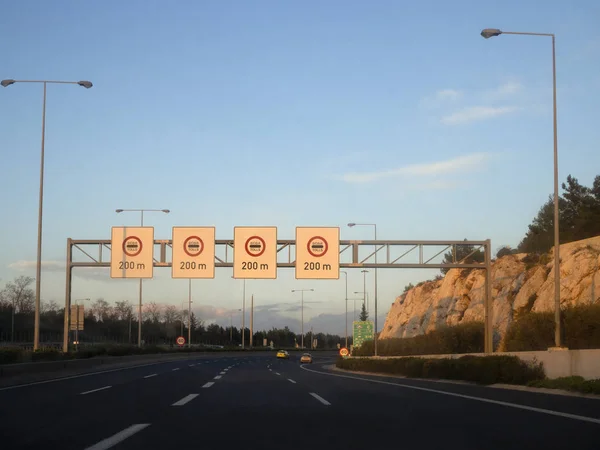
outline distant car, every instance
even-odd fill
[[[300,363],[311,363],[313,362],[311,354],[307,353],[304,353],[301,358],[300,361]]]
[[[279,350],[277,353],[276,357],[279,359],[289,359],[289,354],[287,351],[283,350]]]

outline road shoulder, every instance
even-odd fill
[[[585,398],[589,399],[600,400],[600,395],[588,394],[558,389],[543,388],[539,388],[520,385],[503,384],[479,385],[475,383],[464,381],[437,379],[415,378],[409,378],[405,376],[381,373],[377,373],[360,371],[352,371],[338,368],[334,364],[321,366],[326,370],[335,372],[378,377],[410,380],[449,384],[470,385],[489,388],[519,391],[548,394],[562,396]]]

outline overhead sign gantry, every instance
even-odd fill
[[[111,240],[81,240],[67,239],[66,281],[64,351],[68,350],[68,334],[70,319],[72,269],[79,267],[110,268],[110,278],[152,278],[154,268],[171,267],[172,278],[215,278],[215,268],[233,268],[233,277],[240,279],[277,279],[277,268],[295,268],[296,279],[332,280],[340,278],[340,268],[382,269],[459,268],[482,269],[486,271],[484,300],[485,312],[485,353],[493,352],[492,338],[491,249],[491,240],[474,241],[340,240],[340,227],[296,227],[296,240],[278,240],[277,227],[234,227],[234,239],[215,239],[215,227],[173,227],[172,239],[155,240],[153,227],[112,227]],[[484,262],[465,262],[470,255],[459,261],[454,257],[452,262],[447,264],[434,261],[449,250],[457,256],[456,248],[461,246],[473,246],[475,251],[483,250],[485,257]],[[75,250],[84,260],[73,260]],[[172,257],[168,260],[166,251],[171,248]],[[427,250],[433,248],[435,253],[425,255]],[[105,255],[110,251],[110,259]]]

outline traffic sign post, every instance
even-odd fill
[[[173,227],[172,234],[172,278],[203,279],[215,278],[215,227]]]
[[[111,236],[111,259],[110,274],[111,278],[152,278],[154,263],[153,258],[154,236],[154,227],[112,227]]]
[[[370,340],[374,340],[374,325],[373,321],[353,321],[353,348],[358,348],[366,341]]]
[[[74,343],[75,345],[76,351],[78,351],[79,340],[78,336],[78,332],[84,330],[84,305],[72,305],[70,309],[71,315],[71,320],[70,329],[75,331]]]
[[[319,228],[309,227],[296,227],[296,251],[295,274],[296,279],[339,279],[339,241],[340,231],[339,227],[323,227]]]
[[[277,275],[277,227],[234,227],[234,246],[233,277],[239,279],[276,279]]]
[[[176,343],[180,346],[186,345],[185,344],[186,340],[185,339],[183,336],[181,336],[176,339]]]

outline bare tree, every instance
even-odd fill
[[[176,306],[172,305],[168,305],[165,309],[163,317],[166,324],[170,324],[173,323],[177,321],[179,317],[178,311]]]
[[[129,320],[133,313],[133,308],[131,304],[127,301],[117,301],[113,309],[117,320]]]
[[[15,308],[15,312],[20,313],[30,313],[34,311],[35,307],[35,295],[34,290],[29,287],[34,281],[34,278],[26,276],[21,276],[16,278],[13,282],[8,282],[3,291],[4,302]]]
[[[91,308],[93,316],[95,317],[97,322],[109,320],[111,313],[111,307],[107,301],[102,298],[99,298],[93,303]]]
[[[57,313],[59,310],[58,304],[53,300],[52,300],[48,302],[41,302],[41,312],[42,314],[51,313]]]
[[[144,318],[153,322],[159,322],[161,319],[161,306],[154,302],[149,302],[151,303],[146,304],[143,312]]]

